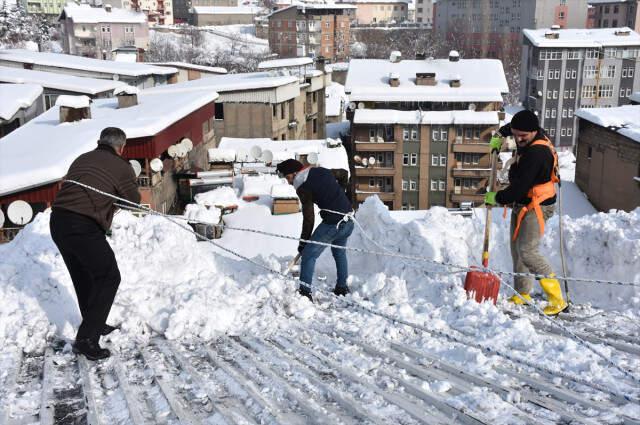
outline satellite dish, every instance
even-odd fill
[[[273,154],[270,150],[266,150],[262,152],[261,160],[267,164],[271,163],[273,160]]]
[[[357,164],[361,163],[362,159],[359,155],[354,155],[354,157],[353,158],[355,163]]]
[[[129,161],[134,171],[136,177],[138,177],[141,173],[142,169],[141,165],[137,160],[133,159],[132,159]]]
[[[357,106],[355,102],[349,102],[348,107],[349,110],[355,110]]]
[[[154,159],[150,161],[150,167],[154,172],[158,172],[162,171],[163,167],[163,161],[158,158],[154,158]]]
[[[262,150],[259,146],[255,145],[250,149],[250,153],[253,158],[257,160],[258,160],[261,158],[262,154]]]
[[[368,165],[368,161],[367,158],[363,158],[362,161],[362,165],[366,167]]]
[[[319,161],[319,157],[318,153],[314,152],[310,152],[307,156],[307,162],[312,165],[317,165]]]
[[[10,204],[7,210],[7,215],[10,221],[15,224],[20,225],[26,224],[31,221],[33,215],[33,211],[30,205],[26,202],[21,200],[17,200]]]
[[[4,224],[5,219],[2,210],[0,210],[0,228],[2,228]]]
[[[361,103],[358,103],[357,107],[359,108],[357,109],[364,109],[365,107],[364,103],[363,102],[359,102]]]
[[[368,160],[368,163],[373,166],[376,162],[376,161],[375,157],[371,156]]]
[[[236,152],[236,161],[241,162],[246,162],[248,159],[248,153],[246,149],[242,148],[238,148]]]
[[[112,79],[115,81],[119,81],[120,78],[118,74],[113,74]]]
[[[179,157],[182,158],[186,157],[188,153],[187,149],[184,145],[180,144],[178,144],[177,146],[176,144],[178,158]]]
[[[193,148],[193,143],[190,138],[185,138],[181,141],[180,145],[184,147],[186,151],[186,152],[190,152]]]
[[[468,107],[469,110],[471,111],[475,111],[476,109],[476,104],[472,103],[470,103]]]
[[[172,158],[176,158],[178,155],[177,149],[176,145],[171,145],[167,150],[168,155]]]

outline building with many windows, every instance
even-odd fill
[[[566,30],[525,30],[522,57],[521,80],[521,101],[526,108],[536,112],[550,139],[559,147],[572,147],[575,143],[578,128],[575,113],[579,108],[605,108],[628,104],[631,94],[640,89],[640,80],[638,76],[640,69],[640,35],[628,28],[608,28],[610,29]]]
[[[631,28],[638,32],[640,29],[640,0],[589,0],[589,4],[591,15],[591,25],[587,27],[598,28],[614,28],[624,26]]]
[[[354,23],[359,25],[393,24],[404,23],[408,18],[409,0],[341,0],[340,3],[351,4],[357,6]]]
[[[489,59],[460,60],[456,52],[451,52],[449,59],[402,60],[395,51],[389,60],[351,60],[345,88],[349,98],[348,117],[351,121],[351,149],[354,155],[353,188],[355,205],[363,202],[367,197],[376,195],[391,209],[426,209],[433,206],[456,207],[470,203],[481,204],[490,172],[489,139],[499,125],[504,94],[509,91],[501,61]]]

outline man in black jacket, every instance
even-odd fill
[[[497,192],[488,192],[485,197],[485,203],[489,205],[501,204],[512,206],[511,223],[511,250],[514,272],[519,273],[529,273],[545,276],[540,283],[548,298],[549,304],[544,310],[546,315],[556,315],[567,307],[563,299],[560,285],[547,259],[540,253],[539,246],[544,230],[544,224],[554,213],[556,198],[555,183],[559,181],[557,174],[557,157],[553,146],[539,126],[538,118],[533,112],[525,110],[515,114],[510,124],[501,128],[500,133],[503,137],[513,136],[517,145],[516,161],[509,170],[509,187]],[[520,305],[531,300],[530,293],[533,287],[533,278],[518,276],[515,279],[515,288],[519,295],[511,296],[510,301]],[[500,150],[500,139],[493,139],[491,148]]]
[[[82,319],[72,351],[85,355],[90,361],[109,357],[110,351],[99,346],[99,337],[114,330],[106,322],[120,282],[120,275],[115,256],[105,236],[111,225],[114,213],[114,199],[70,182],[64,182],[54,201],[50,222],[51,235],[61,254],[70,274],[77,297]],[[71,165],[65,179],[79,182],[136,203],[141,202],[135,175],[129,162],[121,157],[126,141],[126,135],[121,129],[110,127],[102,131],[96,149],[80,156]]]
[[[317,241],[345,247],[347,240],[354,228],[354,223],[350,218],[352,211],[352,206],[344,191],[343,187],[338,183],[336,175],[333,171],[320,167],[305,167],[298,161],[289,159],[277,165],[277,172],[294,186],[302,204],[303,222],[301,239]],[[301,255],[300,278],[303,283],[299,289],[300,294],[312,300],[311,285],[316,261],[326,246],[300,242],[298,250]],[[345,295],[350,292],[346,282],[348,275],[348,267],[346,250],[338,248],[331,248],[336,265],[337,273],[337,283],[334,289],[336,295]],[[314,204],[318,205],[321,210],[322,223],[313,231],[315,217]],[[340,174],[343,185],[346,176]]]

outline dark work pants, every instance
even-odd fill
[[[51,215],[50,224],[51,235],[63,258],[71,277],[77,297],[82,319],[76,338],[77,340],[90,338],[97,340],[109,314],[121,279],[115,256],[107,241],[103,229],[91,218],[62,209],[54,209]]]

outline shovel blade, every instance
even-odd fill
[[[464,288],[469,298],[473,298],[480,303],[486,300],[490,300],[495,304],[496,304],[500,286],[500,280],[496,274],[478,271],[468,271],[465,280]]]

